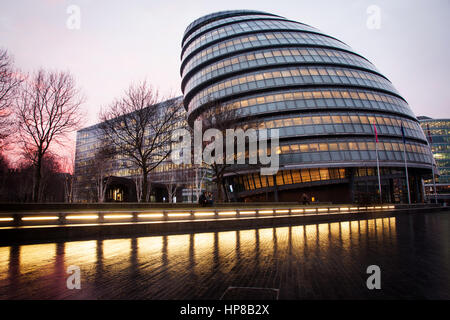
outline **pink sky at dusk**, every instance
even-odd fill
[[[137,0],[126,1],[58,0],[16,0],[2,3],[0,13],[0,46],[6,48],[15,59],[16,66],[26,72],[31,72],[39,68],[66,70],[72,72],[86,97],[84,108],[87,114],[86,126],[97,123],[99,110],[121,94],[131,82],[146,79],[167,96],[181,95],[179,70],[181,38],[187,25],[203,15],[222,10],[251,9],[266,11],[311,25],[347,43],[358,53],[372,61],[378,69],[390,79],[417,115],[425,115],[437,118],[449,118],[450,91],[448,74],[450,70],[450,38],[447,33],[450,28],[450,0],[416,1],[401,0],[367,1],[336,0],[292,1],[185,1],[177,0],[173,1]],[[373,31],[366,26],[368,15],[366,11],[370,5],[377,5],[381,10],[381,28]],[[79,6],[81,14],[80,30],[69,30],[66,25],[68,17],[67,8],[71,5]]]

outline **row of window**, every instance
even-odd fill
[[[403,143],[401,142],[379,141],[378,143],[365,141],[353,142],[342,141],[340,142],[326,142],[304,143],[298,144],[294,143],[292,144],[279,146],[277,149],[277,154],[296,153],[318,152],[325,151],[353,151],[358,150],[375,151],[377,147],[378,151],[403,151]],[[420,153],[429,155],[430,153],[429,148],[424,145],[407,142],[405,144],[407,153],[408,152]]]
[[[409,128],[409,129],[421,131],[422,130],[417,122],[392,116],[386,116],[349,113],[344,113],[339,113],[301,116],[267,120],[261,123],[256,123],[256,125],[259,129],[266,128],[278,128],[292,126],[309,125],[332,124],[361,124],[383,126],[381,125],[395,126],[400,127],[402,123],[405,129]],[[251,127],[252,125],[247,126]]]
[[[241,191],[243,189],[247,191],[262,188],[273,187],[275,181],[277,186],[292,184],[305,183],[317,181],[321,181],[341,179],[345,178],[345,168],[316,168],[314,169],[286,170],[280,171],[279,170],[276,176],[265,176],[258,173],[243,175],[234,178],[235,189]]]
[[[328,49],[310,48],[299,49],[295,48],[273,49],[243,54],[222,60],[206,67],[199,71],[187,82],[183,91],[188,92],[193,87],[214,77],[235,71],[241,71],[250,68],[261,66],[266,66],[275,64],[298,63],[328,63],[349,65],[353,65],[368,69],[377,72],[376,68],[369,62],[357,55],[341,51]]]
[[[429,129],[426,127],[422,126],[423,130],[427,132],[427,135],[436,136],[450,136],[450,127],[446,128],[433,129]]]
[[[105,163],[105,173],[112,176],[127,177],[138,176],[141,174],[140,169],[133,165],[132,161],[112,161],[108,163]],[[175,164],[171,162],[166,161],[163,162],[150,172],[153,174],[163,174],[167,176],[168,173],[177,172],[183,172],[184,177],[189,174],[185,170],[192,170],[194,166],[193,164]],[[88,169],[92,161],[86,160],[84,161],[77,161],[76,166],[76,174],[79,178],[84,176],[87,180],[88,179],[94,178],[89,174],[93,173]],[[199,168],[202,170],[204,168]]]
[[[249,48],[257,48],[267,46],[293,45],[320,45],[334,47],[340,49],[350,50],[348,46],[345,45],[337,40],[319,34],[303,33],[299,31],[295,32],[285,32],[270,32],[260,33],[253,35],[246,35],[229,40],[225,40],[202,50],[196,54],[186,63],[187,60],[182,61],[181,73],[184,75],[198,65],[213,58],[230,53]]]
[[[356,161],[360,161],[364,162],[369,161],[375,161],[377,154],[375,151],[365,150],[355,150],[351,151],[327,151],[303,153],[296,153],[280,154],[280,163],[284,164],[313,163],[318,163],[323,162],[327,163],[332,162],[347,162],[351,163]],[[402,164],[404,160],[404,155],[403,151],[392,151],[378,150],[378,157],[380,161],[394,161]],[[406,152],[407,162],[420,163],[430,165],[431,161],[430,155],[426,154],[410,152]]]
[[[390,82],[383,77],[364,71],[333,67],[326,68],[308,67],[292,67],[288,68],[282,68],[276,71],[259,71],[231,78],[212,85],[198,92],[189,103],[189,109],[193,110],[204,103],[208,102],[212,98],[217,99],[229,95],[249,91],[260,88],[265,88],[289,85],[314,84],[344,84],[349,85],[373,87],[386,90],[395,93],[396,91]]]
[[[231,109],[240,109],[242,115],[262,113],[278,110],[279,111],[291,109],[300,109],[309,108],[313,109],[327,107],[327,108],[340,107],[363,107],[368,109],[392,111],[415,117],[405,101],[394,96],[380,93],[351,89],[337,89],[309,90],[305,89],[297,90],[290,90],[286,92],[266,93],[231,101],[226,108]]]
[[[446,130],[446,134],[450,134],[450,121],[448,120],[440,120],[436,121],[421,121],[421,124],[424,130],[429,128],[432,129],[442,129]]]
[[[195,37],[199,34],[204,32],[204,31],[212,29],[217,26],[226,24],[232,22],[236,22],[244,20],[260,19],[263,20],[286,20],[285,18],[273,16],[263,15],[243,15],[239,16],[235,16],[221,19],[212,21],[202,26],[192,33],[184,40],[182,45],[183,47],[191,41]]]
[[[247,128],[268,129],[276,128],[280,129],[280,137],[287,136],[323,134],[352,133],[374,134],[373,124],[377,124],[377,130],[378,134],[401,135],[401,123],[403,123],[405,136],[426,140],[423,132],[419,125],[414,121],[391,117],[383,116],[373,116],[349,114],[334,114],[311,116],[294,117],[269,120],[247,124],[243,128],[245,131]]]
[[[187,46],[184,47],[184,51],[182,54],[182,60],[193,51],[202,46],[212,41],[225,37],[251,31],[256,32],[262,30],[284,29],[293,30],[317,32],[317,29],[295,22],[287,21],[265,20],[257,20],[255,21],[249,21],[236,23],[215,29],[204,34],[192,42]]]
[[[450,152],[450,145],[448,144],[432,144],[432,151],[435,152]]]
[[[450,153],[448,152],[437,152],[433,154],[435,155],[434,156],[437,161],[440,160],[446,160],[450,159]]]
[[[302,137],[307,136],[307,137],[319,135],[335,135],[344,134],[373,135],[373,125],[343,124],[331,124],[325,125],[322,124],[318,125],[309,125],[285,127],[279,129],[279,138],[290,137]],[[400,127],[388,126],[377,126],[378,134],[384,135],[401,136],[401,131]],[[420,139],[425,141],[423,134],[419,131],[409,129],[405,129],[405,136],[409,138]]]

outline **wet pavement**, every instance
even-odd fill
[[[450,299],[450,211],[439,213],[400,215],[395,217],[355,221],[260,229],[99,240],[78,241],[8,246],[0,247],[0,299],[218,299],[231,294],[233,299],[239,299],[239,292],[245,292],[245,298],[258,298],[257,292],[266,292],[258,297],[268,297],[270,293],[280,299]],[[378,265],[381,270],[381,290],[367,290],[366,280],[370,275],[365,272],[369,265]],[[68,266],[79,266],[81,273],[81,289],[67,289]]]

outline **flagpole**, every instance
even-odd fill
[[[431,159],[432,173],[432,178],[434,191],[435,201],[436,205],[438,203],[437,198],[437,193],[435,179],[435,173],[434,168],[433,155],[431,155]]]
[[[379,164],[378,149],[377,144],[378,146],[378,142],[376,142],[376,153],[377,167],[378,179],[379,195],[380,199],[380,203],[382,203],[381,185],[380,172]]]
[[[374,121],[375,144],[376,148],[376,155],[377,167],[378,183],[379,193],[380,203],[382,203],[381,183],[380,172],[379,164],[378,149],[378,139],[376,126]]]
[[[401,125],[401,129],[403,141],[404,151],[404,160],[405,168],[406,182],[408,197],[408,203],[411,204],[411,199],[410,195],[409,182],[408,171],[406,153],[406,148],[404,131],[403,122]]]
[[[430,151],[432,171],[432,177],[434,192],[435,197],[435,201],[436,205],[438,203],[437,198],[437,193],[435,179],[434,163],[433,159],[434,159],[432,151],[432,145],[431,147],[432,142],[432,138],[431,133],[428,122],[427,125],[427,130],[429,141]]]
[[[405,166],[406,182],[408,197],[408,203],[411,204],[411,200],[410,195],[409,185],[408,170],[406,156],[406,147],[405,143],[403,143],[404,147],[404,160]]]

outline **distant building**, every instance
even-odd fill
[[[448,203],[450,200],[450,119],[434,119],[423,116],[418,117],[418,118],[426,136],[431,146],[432,151],[439,173],[436,179],[436,187],[439,201]],[[434,200],[434,193],[432,179],[426,179],[424,185],[427,196],[430,200]]]
[[[175,165],[169,158],[149,173],[150,191],[150,202],[169,202],[168,186],[174,187],[174,202],[196,202],[198,193],[206,189],[208,177],[201,182],[195,176],[205,175],[204,168],[200,168],[187,164]],[[97,183],[95,173],[96,168],[92,168],[95,156],[101,146],[102,134],[101,123],[77,131],[74,177],[74,202],[97,202],[98,198]],[[123,155],[116,155],[113,159],[101,165],[102,169],[107,173],[104,179],[108,179],[105,197],[106,202],[137,202],[136,184],[140,177],[138,169],[132,162]],[[156,105],[164,109],[166,101]],[[187,126],[185,120],[178,126]],[[175,98],[179,101],[182,98]]]

